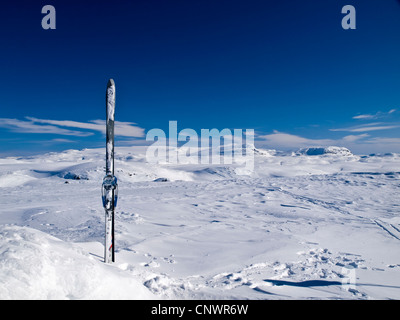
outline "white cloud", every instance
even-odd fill
[[[375,114],[361,114],[353,117],[353,119],[359,119],[357,120],[364,119],[376,119],[384,117],[395,112],[397,110],[395,109],[391,109],[391,110],[387,112],[383,112],[379,111]]]
[[[66,129],[62,128],[52,125],[41,125],[37,124],[32,121],[26,121],[15,119],[4,118],[0,118],[0,127],[9,129],[14,132],[25,133],[36,133],[53,134],[73,136],[89,136],[94,134],[90,132],[85,132]]]
[[[260,135],[256,138],[266,141],[269,146],[273,147],[294,148],[298,148],[314,146],[328,146],[334,144],[335,140],[327,139],[310,139],[290,134],[279,132],[275,130],[273,134],[265,135]]]
[[[368,124],[344,128],[338,128],[330,129],[330,131],[339,131],[358,132],[367,132],[372,131],[387,130],[391,129],[398,128],[400,127],[400,125],[396,124],[373,123],[372,123]]]
[[[362,134],[360,135],[349,135],[342,138],[343,141],[346,142],[352,142],[365,138],[369,136],[369,134]]]
[[[392,129],[400,127],[399,125],[387,125],[383,126],[375,126],[365,127],[355,128],[348,131],[355,132],[365,132],[370,131],[387,130]],[[337,130],[335,131],[339,131],[341,130]],[[347,130],[342,130],[345,131]]]
[[[145,136],[144,129],[135,125],[135,124],[136,123],[115,121],[115,133],[117,136],[134,137],[140,138]],[[104,120],[104,126],[102,127],[105,127],[105,122]]]
[[[376,138],[372,138],[369,140],[365,141],[366,143],[381,144],[394,144],[398,146],[400,146],[400,138],[392,138],[378,137],[374,137]]]
[[[15,132],[28,133],[44,133],[75,136],[89,136],[94,134],[93,132],[81,131],[67,129],[64,127],[71,128],[75,128],[101,132],[101,133],[105,134],[106,130],[106,124],[105,120],[95,120],[87,122],[81,122],[66,120],[56,120],[40,119],[32,117],[26,117],[27,121],[15,119],[0,118],[0,127],[8,128]],[[115,136],[134,137],[139,138],[144,136],[144,129],[137,126],[131,122],[125,122],[115,121]]]
[[[26,119],[36,123],[42,123],[49,124],[57,126],[66,127],[72,127],[76,128],[93,130],[97,131],[101,131],[102,127],[98,124],[92,123],[88,123],[65,120],[52,120],[40,119],[32,117],[26,117]],[[105,129],[104,127],[104,131],[105,133]]]
[[[374,115],[368,114],[363,114],[359,115],[352,117],[354,119],[373,119],[374,117]]]
[[[65,139],[62,138],[58,139],[52,139],[51,142],[60,143],[74,143],[75,141],[69,139]]]

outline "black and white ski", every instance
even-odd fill
[[[104,259],[105,263],[110,263],[115,261],[115,249],[114,226],[114,217],[118,194],[118,188],[117,179],[114,175],[114,126],[115,104],[115,99],[116,93],[114,80],[110,79],[107,84],[106,101],[106,119],[107,117],[106,126],[106,175],[103,180],[102,189],[102,193],[103,205],[105,209],[105,254]]]

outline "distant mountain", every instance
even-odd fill
[[[300,154],[309,155],[313,156],[316,155],[323,155],[327,154],[332,155],[351,156],[353,155],[351,151],[344,147],[330,146],[328,147],[312,147],[300,149],[297,153]]]

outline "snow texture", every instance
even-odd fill
[[[0,299],[400,299],[400,223],[398,193],[400,185],[400,156],[396,154],[357,156],[343,149],[329,148],[287,154],[269,150],[259,150],[254,147],[255,171],[250,175],[237,175],[238,165],[151,164],[145,161],[146,147],[116,148],[116,175],[119,181],[119,201],[115,218],[116,262],[109,265],[103,263],[104,245],[104,212],[101,199],[101,185],[104,174],[104,149],[69,150],[64,152],[28,157],[0,158]]]

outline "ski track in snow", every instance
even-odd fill
[[[71,150],[39,156],[0,159],[0,189],[2,193],[0,219],[0,299],[94,299],[98,298],[157,299],[400,299],[400,222],[398,196],[400,184],[400,157],[396,155],[358,157],[350,154],[276,154],[266,151],[257,151],[255,158],[255,173],[251,176],[236,175],[234,165],[157,165],[145,163],[145,147],[116,148],[115,173],[119,180],[119,199],[116,214],[116,264],[103,265],[104,213],[101,201],[101,183],[104,173],[104,149]],[[111,289],[117,285],[124,288],[117,296],[102,296],[101,289]],[[112,280],[102,284],[100,280],[107,271]]]

